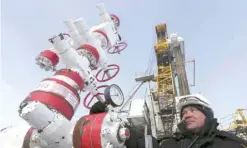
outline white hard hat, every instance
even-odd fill
[[[213,115],[213,109],[211,107],[210,103],[203,95],[199,94],[191,94],[193,95],[188,95],[182,96],[180,97],[177,105],[177,108],[180,114],[181,114],[182,110],[185,106],[194,105],[199,105],[208,109],[212,112]]]

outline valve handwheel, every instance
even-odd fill
[[[119,73],[120,69],[120,67],[118,65],[114,64],[110,64],[109,66],[108,64],[107,70],[103,71],[103,69],[99,70],[96,75],[96,78],[98,82],[105,82],[113,78]],[[115,72],[111,75],[107,75],[110,74],[110,71],[114,71],[115,69]],[[103,73],[101,79],[99,79],[101,71]]]
[[[127,47],[127,43],[125,42],[121,42],[115,45],[111,48],[108,49],[108,53],[111,54],[119,53],[125,49]]]
[[[91,98],[89,102],[87,100],[91,94],[90,91],[85,97],[83,101],[83,104],[85,108],[89,109],[92,107],[90,105],[94,98],[98,99],[96,97],[100,95],[104,95],[103,91],[102,93],[100,92],[95,95],[91,96]],[[108,85],[102,85],[98,87],[97,86],[96,90],[100,90],[99,89],[108,87]]]

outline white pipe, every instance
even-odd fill
[[[103,23],[109,21],[111,21],[111,17],[110,16],[106,10],[104,4],[102,3],[99,4],[95,7],[99,9],[100,21]]]
[[[34,102],[34,101],[30,103],[21,110],[20,117],[24,119],[26,121],[33,127],[38,130],[42,130],[43,129],[50,124],[54,117],[54,113],[43,104],[39,102]]]
[[[93,38],[90,38],[89,29],[89,27],[86,22],[84,18],[80,18],[76,20],[75,19],[74,23],[81,37],[85,39],[87,42],[91,43],[95,42],[93,40]]]
[[[41,138],[47,142],[47,144],[53,148],[71,148],[73,144],[72,143],[72,136],[71,131],[74,127],[74,124],[68,120],[62,115],[61,115],[58,113],[54,113],[55,115],[55,117],[47,127],[43,129],[41,133],[39,134]]]
[[[102,48],[100,44],[99,46],[99,43],[97,43],[96,39],[94,39],[91,33],[90,31],[89,33],[89,29],[88,26],[86,22],[83,18],[80,18],[78,19],[74,22],[76,27],[77,27],[77,29],[82,37],[86,39],[84,40],[87,40],[88,43],[96,48],[100,55],[100,62],[106,63],[105,62],[107,59],[105,52]]]
[[[75,49],[70,46],[67,40],[63,40],[58,36],[57,36],[53,38],[53,44],[54,48],[58,51],[61,61],[65,64],[67,68],[79,68],[82,72],[82,77],[84,78],[88,77],[88,73],[86,72],[90,71],[89,68],[89,62],[87,58],[79,56],[79,55]]]
[[[70,20],[65,21],[65,23],[69,31],[69,33],[71,36],[71,37],[73,40],[75,44],[75,45],[77,49],[80,45],[81,43],[82,45],[82,38],[79,33],[79,32],[76,27],[75,24],[74,24],[72,19],[68,19]]]

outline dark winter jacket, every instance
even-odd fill
[[[190,132],[186,131],[184,127],[184,123],[179,124],[180,133],[176,133],[173,137],[168,137],[163,140],[160,144],[160,148],[247,148],[247,141],[240,138],[230,133],[222,131],[217,130],[217,128],[218,124],[216,119],[207,119],[204,127],[199,134],[195,135],[191,134]]]

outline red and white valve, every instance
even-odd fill
[[[119,53],[128,46],[126,42],[121,42],[121,37],[118,31],[120,25],[120,21],[118,17],[113,14],[109,14],[105,9],[104,4],[98,4],[97,7],[100,12],[100,19],[101,21],[99,25],[93,26],[90,29],[87,24],[83,18],[80,18],[74,21],[71,19],[64,21],[68,29],[68,33],[62,33],[48,40],[53,44],[52,50],[46,50],[42,52],[36,59],[36,63],[42,68],[48,71],[49,70],[56,71],[56,66],[60,60],[67,68],[78,68],[84,72],[83,76],[86,77],[88,71],[100,69],[96,75],[97,80],[100,82],[104,82],[109,80],[115,77],[118,73],[120,69],[118,65],[114,64],[108,65],[108,60],[105,54],[104,50],[107,50],[109,54]]]
[[[56,65],[57,65],[59,61],[59,56],[55,53],[56,52],[50,49],[47,50],[45,50],[40,53],[36,58],[35,61],[36,59],[36,64],[40,66],[41,69],[45,69],[47,71],[55,71],[56,69]]]
[[[77,53],[79,54],[81,58],[85,58],[86,57],[89,62],[89,66],[91,70],[95,70],[99,69],[98,74],[96,74],[96,79],[97,77],[98,82],[105,82],[112,79],[113,78],[118,74],[119,70],[120,69],[118,65],[114,64],[108,65],[108,60],[104,51],[102,48],[102,44],[106,43],[105,44],[105,46],[110,46],[113,42],[115,45],[116,40],[116,36],[113,31],[108,28],[112,28],[112,23],[108,21],[101,25],[93,26],[90,31],[89,28],[86,22],[83,18],[80,18],[75,21],[71,20],[66,21],[66,24],[73,40],[77,42],[75,43],[78,45],[77,49]],[[100,39],[105,38],[105,41],[109,39],[110,42],[105,42]],[[103,75],[101,78],[99,73],[102,73],[103,71]],[[95,33],[98,34],[98,36],[95,36]],[[80,60],[80,58],[78,58],[78,63]],[[112,68],[116,69],[114,72]],[[100,38],[99,34],[102,34]],[[92,31],[92,34],[89,32]],[[104,36],[103,38],[102,36],[103,34]],[[106,37],[109,36],[110,38]]]
[[[108,14],[106,10],[105,9],[104,4],[98,4],[97,7],[99,9],[100,13],[99,12],[101,23],[102,24],[95,26],[94,25],[91,29],[94,36],[99,42],[101,45],[102,49],[106,50],[109,54],[112,54],[119,53],[127,47],[127,43],[123,41],[118,31],[120,25],[120,21],[119,17],[114,14]]]
[[[124,101],[123,91],[115,84],[107,86],[103,94],[105,99],[101,102],[109,106],[109,112],[85,116],[78,121],[76,125],[71,122],[70,121],[74,114],[80,102],[80,93],[85,87],[86,82],[78,71],[74,69],[61,69],[55,73],[52,77],[44,79],[36,89],[30,93],[28,97],[21,103],[19,110],[20,117],[32,126],[27,133],[27,142],[31,143],[31,142],[35,143],[33,139],[39,140],[39,143],[43,142],[43,145],[48,145],[53,148],[65,147],[64,148],[75,146],[75,148],[88,147],[108,147],[107,145],[118,147],[123,145],[125,141],[129,136],[128,130],[122,121],[118,116],[118,113],[113,111],[111,107],[117,107],[122,105]]]
[[[30,137],[39,137],[47,143],[50,147],[55,148],[68,147],[72,147],[72,141],[71,132],[73,129],[74,124],[70,121],[75,113],[80,102],[80,93],[84,88],[84,81],[82,76],[78,70],[74,69],[61,69],[55,73],[52,77],[44,79],[36,89],[30,93],[24,101],[20,105],[19,109],[19,113],[20,117],[24,119],[34,130],[32,132]]]
[[[120,118],[113,120],[112,119],[113,114],[118,114],[114,112],[109,112],[105,113],[95,114],[84,116],[78,120],[73,131],[73,147],[76,148],[110,148],[121,147],[125,147],[124,144],[126,140],[130,137],[130,133],[128,129],[124,125]]]
[[[124,144],[126,140],[130,137],[130,132],[128,128],[126,128],[126,121],[125,121],[120,117],[118,112],[115,112],[114,107],[118,107],[122,105],[124,101],[124,97],[122,92],[119,86],[118,86],[114,84],[113,85],[107,86],[103,94],[105,99],[104,102],[108,107],[108,112],[89,115],[84,116],[78,120],[74,128],[73,133],[73,144],[74,148],[92,148],[90,147],[99,148],[108,148],[121,147],[125,147]]]
[[[82,44],[78,49],[77,47],[77,51],[80,56],[85,57],[87,58],[90,64],[89,66],[91,70],[95,70],[99,67],[97,67],[100,57],[100,56],[96,48],[88,44]]]
[[[82,78],[83,76],[84,86],[84,91],[89,91],[90,94],[94,95],[98,94],[96,83],[95,81],[97,80],[100,82],[107,81],[111,79],[116,76],[119,71],[119,67],[117,66],[116,72],[114,74],[110,74],[110,71],[116,69],[108,69],[115,65],[109,65],[108,68],[101,68],[104,70],[99,70],[99,72],[98,73],[102,72],[106,73],[105,76],[103,75],[102,79],[99,79],[99,74],[97,74],[95,78],[89,68],[90,67],[97,66],[97,61],[98,63],[100,56],[99,58],[98,50],[92,46],[88,44],[81,45],[77,50],[77,52],[75,49],[68,45],[68,41],[64,39],[63,34],[58,34],[60,35],[53,37],[50,41],[54,46],[54,48],[58,50],[56,51],[63,54],[60,55],[61,60],[65,63],[66,63],[67,67],[76,67],[80,70]],[[97,96],[97,99],[102,101],[102,100],[101,96]],[[78,52],[81,52],[79,53],[84,55],[83,56],[79,56]]]
[[[40,107],[48,106],[49,110],[54,110],[58,112],[64,116],[69,120],[72,118],[80,102],[80,93],[81,91],[84,87],[84,81],[81,75],[76,70],[66,69],[61,69],[55,73],[55,75],[49,78],[44,79],[36,89],[30,93],[28,97],[21,103],[20,109],[20,116],[24,118],[25,120],[29,120],[29,118],[33,118],[31,120],[35,122],[39,120],[46,120],[46,115],[42,113],[42,114],[37,116],[38,113],[41,113],[37,109],[37,113],[36,110],[35,105],[30,104],[33,102],[36,102],[32,104],[36,104],[39,102],[45,105],[40,105]],[[29,105],[33,107],[28,108],[26,107]],[[33,120],[35,118],[37,118],[37,120]],[[35,123],[33,123],[35,128]]]
[[[59,62],[59,55],[56,51],[56,49],[52,48],[51,49],[47,49],[43,51],[35,58],[36,62],[36,63],[41,69],[45,69],[47,71],[56,71],[56,66]],[[66,33],[61,33],[64,35],[62,36],[68,36],[66,37],[70,38],[70,35]]]

